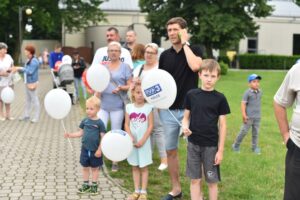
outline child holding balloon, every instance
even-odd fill
[[[201,88],[193,89],[189,90],[185,98],[185,105],[184,116],[182,122],[182,128],[184,135],[188,137],[186,175],[191,179],[190,186],[191,200],[202,199],[201,182],[202,174],[205,174],[205,179],[208,184],[209,192],[209,199],[217,199],[218,189],[217,183],[220,181],[220,171],[219,166],[223,158],[224,147],[226,134],[226,115],[230,113],[230,109],[225,96],[214,89],[215,85],[219,78],[221,70],[219,65],[214,59],[204,59],[198,74],[201,81]]]
[[[97,114],[100,108],[100,100],[95,95],[86,100],[86,111],[87,117],[82,120],[79,126],[80,130],[76,132],[72,133],[65,133],[64,136],[66,138],[71,138],[82,137],[82,145],[81,149],[80,162],[83,168],[82,170],[83,176],[83,180],[84,182],[82,186],[78,191],[79,194],[89,193],[92,195],[98,195],[98,187],[97,183],[99,174],[99,167],[101,167],[103,163],[102,158],[102,154],[100,146],[100,142],[102,137],[103,137],[105,132],[105,128],[104,124],[101,119],[98,118]],[[89,185],[89,181],[90,171],[92,176],[92,185]]]
[[[131,153],[127,159],[128,163],[132,166],[132,172],[134,184],[135,191],[130,195],[129,195],[127,200],[147,200],[148,169],[147,166],[152,164],[152,157],[150,137],[153,127],[153,117],[152,106],[145,102],[140,84],[136,84],[133,88],[131,92],[132,98],[132,103],[126,105],[125,122],[125,130],[132,138],[134,145],[134,147]]]

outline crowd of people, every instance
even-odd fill
[[[187,22],[181,17],[170,18],[166,25],[166,30],[171,46],[159,55],[159,46],[154,43],[143,44],[137,43],[137,33],[133,30],[127,30],[126,35],[126,41],[122,47],[118,29],[114,27],[108,28],[106,32],[107,46],[99,48],[95,53],[92,65],[101,65],[107,68],[110,74],[110,81],[106,89],[100,93],[96,92],[89,98],[81,76],[88,67],[78,51],[73,52],[72,66],[74,71],[74,80],[76,92],[76,98],[80,96],[79,92],[81,87],[82,95],[86,102],[86,116],[79,125],[79,131],[74,133],[64,133],[66,138],[82,137],[82,144],[80,162],[83,168],[83,185],[77,192],[81,194],[87,193],[98,195],[98,185],[99,168],[103,163],[100,145],[102,137],[109,128],[108,123],[112,129],[124,129],[132,139],[134,148],[127,160],[132,167],[132,172],[134,191],[128,196],[127,200],[147,200],[148,166],[152,164],[152,154],[156,145],[161,161],[157,169],[162,170],[168,169],[171,186],[170,191],[161,199],[166,200],[180,199],[183,195],[180,179],[178,151],[179,137],[181,131],[188,140],[187,149],[186,176],[190,178],[190,192],[192,200],[203,200],[203,193],[201,185],[203,178],[208,183],[209,200],[218,200],[218,183],[221,179],[220,174],[220,166],[223,156],[226,134],[226,115],[230,114],[230,109],[226,97],[214,88],[220,77],[221,71],[218,62],[212,59],[202,59],[203,55],[201,49],[197,46],[189,44],[189,36],[187,30]],[[296,199],[300,197],[298,189],[300,185],[299,168],[299,150],[300,146],[299,133],[299,95],[300,79],[295,76],[299,68],[293,67],[287,75],[284,81],[274,98],[274,109],[283,138],[288,150],[286,161],[285,199]],[[27,60],[23,67],[15,67],[13,60],[7,52],[8,46],[4,43],[0,43],[0,92],[6,87],[13,87],[13,75],[17,72],[24,73],[26,101],[23,115],[19,119],[23,121],[39,122],[40,104],[37,93],[39,68],[40,62],[35,56],[35,46],[27,45],[24,50]],[[262,77],[256,74],[251,74],[248,78],[249,88],[244,93],[241,104],[243,123],[241,129],[232,145],[232,151],[240,152],[240,146],[249,129],[252,128],[252,151],[257,154],[261,153],[258,143],[262,92],[259,87]],[[147,103],[142,93],[141,83],[144,77],[155,69],[162,69],[170,73],[176,82],[177,90],[176,99],[169,109],[158,109]],[[54,51],[49,54],[45,52],[50,68],[54,70],[56,62],[62,60],[63,54],[61,45],[56,45]],[[10,109],[10,104],[4,103],[0,98],[0,121],[13,120]],[[290,127],[288,124],[286,114],[286,108],[292,106],[295,101],[297,103]],[[113,162],[111,170],[115,172],[120,170],[117,162]],[[92,177],[92,184],[89,183],[90,172]],[[198,88],[198,79],[202,82]],[[35,111],[31,113],[32,106]]]

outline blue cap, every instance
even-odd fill
[[[260,76],[256,74],[252,74],[248,76],[248,82],[250,82],[257,79],[257,80],[261,80],[262,79],[261,76]]]

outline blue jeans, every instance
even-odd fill
[[[79,83],[81,86],[84,99],[88,98],[87,97],[86,89],[84,84],[81,78],[78,78],[74,77],[75,89],[76,93],[76,97],[79,98]]]
[[[166,150],[174,150],[178,148],[178,140],[181,128],[181,122],[183,118],[184,109],[180,109],[168,110],[169,109],[163,110],[163,109],[159,111],[160,117],[164,130],[165,142]]]

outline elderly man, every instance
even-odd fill
[[[293,200],[300,199],[300,134],[300,81],[299,77],[300,71],[300,63],[294,65],[288,72],[283,82],[274,97],[274,108],[275,114],[284,143],[286,144],[287,150],[285,165],[285,179],[284,200]],[[289,126],[287,115],[287,108],[292,106],[295,105],[291,121]]]
[[[107,54],[107,46],[105,47],[99,48],[96,52],[93,59],[92,65],[99,64],[105,65],[106,64],[109,62],[109,58]],[[108,44],[113,41],[120,42],[120,38],[118,29],[114,27],[111,27],[107,29],[106,34],[107,44]],[[130,53],[127,49],[123,48],[121,50],[121,58],[120,56],[121,61],[129,65],[132,70],[133,66],[133,65]]]

